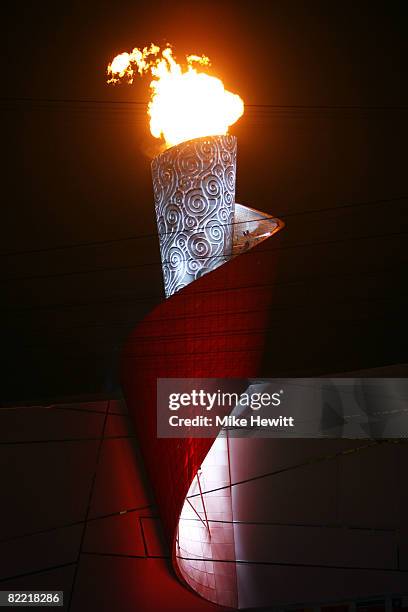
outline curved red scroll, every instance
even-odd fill
[[[257,377],[264,351],[264,341],[270,305],[273,295],[272,280],[276,266],[277,251],[271,249],[268,240],[249,251],[229,261],[217,269],[187,286],[159,305],[134,329],[124,348],[121,369],[123,388],[128,407],[136,428],[147,472],[152,484],[172,555],[175,570],[181,578],[176,559],[176,540],[179,518],[189,487],[213,443],[212,439],[158,439],[156,433],[156,390],[157,378],[240,378]]]

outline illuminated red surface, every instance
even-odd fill
[[[259,375],[264,348],[264,339],[272,293],[270,279],[275,269],[277,252],[262,244],[247,253],[230,261],[210,274],[189,285],[158,306],[135,328],[124,349],[122,361],[122,381],[126,400],[138,434],[147,471],[152,484],[170,547],[173,552],[177,525],[182,506],[190,485],[213,441],[209,439],[157,439],[156,434],[156,382],[159,377],[200,378],[245,378]],[[265,272],[267,268],[269,284],[265,285]]]

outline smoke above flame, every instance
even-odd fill
[[[162,50],[156,45],[152,44],[142,49],[135,48],[129,53],[125,52],[117,55],[107,67],[108,83],[116,83],[123,81],[133,83],[135,76],[151,75],[152,79],[150,83],[151,95],[147,111],[150,118],[150,131],[155,138],[163,137],[167,147],[169,147],[190,139],[205,136],[226,134],[229,127],[241,117],[244,111],[244,101],[237,95],[226,90],[221,80],[200,70],[199,68],[211,64],[207,56],[187,55],[184,68],[174,60],[172,49],[169,45]]]

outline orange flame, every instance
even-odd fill
[[[150,84],[151,96],[148,106],[148,114],[150,118],[150,129],[153,136],[157,138],[163,137],[168,147],[193,138],[215,135],[226,134],[229,127],[241,117],[244,111],[244,103],[239,96],[226,90],[221,80],[196,69],[192,64],[209,65],[210,61],[207,56],[190,55],[186,57],[186,69],[184,70],[174,59],[171,47],[167,47],[161,51],[158,46],[152,44],[142,50],[136,48],[130,53],[125,52],[116,56],[108,66],[107,71],[109,78],[107,83],[116,83],[123,79],[129,83],[133,83],[135,72],[141,75],[149,73],[154,77]]]

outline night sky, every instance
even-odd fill
[[[250,2],[26,2],[7,7],[2,59],[3,177],[3,212],[1,226],[1,402],[12,402],[118,391],[117,367],[121,346],[132,328],[162,299],[162,281],[150,175],[150,157],[155,148],[145,111],[148,95],[148,79],[137,79],[133,86],[107,86],[105,66],[116,54],[137,46],[171,43],[179,60],[187,53],[207,54],[212,60],[211,72],[222,78],[227,89],[239,93],[247,105],[245,114],[230,131],[238,137],[237,201],[282,217],[288,226],[274,241],[281,254],[271,319],[280,320],[271,333],[270,376],[324,374],[407,362],[407,220],[408,190],[406,164],[408,104],[406,86],[406,21],[403,2]]]

